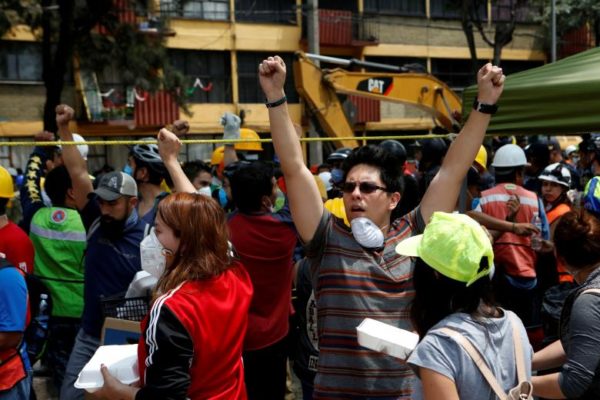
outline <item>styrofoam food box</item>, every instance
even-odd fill
[[[125,384],[132,384],[139,381],[139,375],[137,359],[137,343],[130,345],[114,345],[100,346],[94,355],[81,371],[74,386],[79,389],[84,389],[91,393],[101,388],[104,383],[100,369],[102,364],[106,365],[110,373],[117,379]]]
[[[357,328],[358,343],[362,346],[375,351],[387,354],[400,359],[406,360],[412,351],[418,345],[419,336],[415,333],[395,327],[373,319],[365,318]]]

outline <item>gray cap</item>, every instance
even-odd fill
[[[131,176],[119,171],[114,171],[103,175],[100,179],[98,186],[94,193],[102,199],[106,201],[112,201],[124,196],[128,196],[137,197],[137,186],[135,181]]]

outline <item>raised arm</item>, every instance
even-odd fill
[[[78,209],[83,209],[88,201],[88,194],[93,191],[93,185],[88,173],[87,164],[77,149],[76,145],[63,145],[62,148],[63,161],[69,173],[72,183],[75,201]],[[73,141],[73,137],[69,127],[69,122],[74,118],[74,111],[70,106],[62,104],[56,107],[56,120],[61,141]]]
[[[179,192],[197,193],[195,188],[185,174],[181,167],[178,160],[178,156],[181,146],[181,142],[175,134],[163,127],[159,132],[157,137],[159,152],[166,168],[173,182],[175,190]]]
[[[282,171],[284,175],[293,221],[302,240],[306,242],[310,241],[314,235],[323,213],[323,203],[315,181],[310,171],[304,163],[301,146],[288,112],[287,104],[283,104],[269,108],[269,116],[271,133],[275,150],[280,160]],[[276,102],[286,96],[283,89],[286,77],[286,67],[281,57],[275,56],[264,60],[259,66],[259,77],[261,86],[265,94],[268,103]]]
[[[454,209],[461,185],[482,143],[490,119],[490,115],[473,110],[460,133],[449,148],[440,170],[433,180],[423,197],[420,209],[424,220],[428,221],[433,212],[438,211],[450,212]],[[479,70],[477,78],[478,84],[478,101],[486,104],[496,104],[502,92],[505,78],[501,69],[488,63]]]
[[[224,127],[223,140],[236,140],[240,139],[240,127],[241,119],[237,115],[227,112],[222,115],[220,122]],[[235,143],[226,143],[224,146],[224,159],[223,157],[224,166],[227,167],[228,165],[238,161],[237,154],[235,150]]]

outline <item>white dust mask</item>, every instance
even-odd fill
[[[152,228],[150,234],[145,237],[140,244],[140,253],[142,269],[158,279],[161,277],[165,269],[166,265],[165,249],[161,244],[156,236],[154,228]]]
[[[212,197],[212,193],[211,188],[210,186],[205,186],[197,190],[197,193],[203,195],[210,197]]]
[[[383,247],[384,241],[384,236],[380,228],[368,218],[364,217],[353,218],[351,222],[352,235],[359,244],[365,248],[374,249]]]

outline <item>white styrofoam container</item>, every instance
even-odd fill
[[[372,319],[366,317],[357,328],[358,343],[362,346],[375,351],[387,354],[405,361],[417,345],[420,337],[415,333],[395,327],[391,325]]]
[[[125,384],[132,384],[139,381],[139,375],[137,359],[137,343],[130,345],[114,345],[100,346],[94,355],[81,371],[74,386],[79,389],[84,389],[91,393],[101,388],[104,383],[100,369],[102,364],[106,365],[110,373],[117,379]]]

